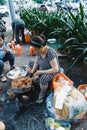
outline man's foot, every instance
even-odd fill
[[[10,71],[11,70],[15,69],[15,66],[14,65],[10,67]]]

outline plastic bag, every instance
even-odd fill
[[[23,52],[22,47],[22,46],[18,44],[19,45],[12,46],[12,51],[15,56],[21,56]]]
[[[86,111],[84,111],[81,113],[77,115],[70,119],[64,119],[64,117],[60,116],[57,112],[53,105],[53,93],[52,93],[47,97],[46,102],[46,111],[47,109],[46,114],[47,118],[50,117],[51,117],[56,120],[60,123],[64,124],[65,125],[66,124],[67,126],[67,123],[72,125],[76,125],[82,122],[82,119],[83,121],[86,117]]]
[[[85,98],[82,94],[80,91],[79,93],[79,89],[78,91],[74,86],[71,91],[68,92],[64,100],[62,109],[57,109],[56,107],[56,110],[57,114],[61,116],[65,119],[71,119],[77,115],[87,110],[87,102]],[[56,102],[59,103],[57,99],[57,102],[56,99],[58,95],[61,91],[61,89],[63,88],[59,87],[54,91],[54,95],[53,104],[55,108],[55,104]],[[61,99],[62,97],[64,95],[61,95]]]
[[[66,84],[70,86],[71,88],[73,86],[73,82],[70,80],[68,76],[67,76],[63,73],[59,73],[55,75],[52,81],[52,87],[54,91],[57,87],[61,87]]]
[[[46,127],[47,130],[70,130],[71,126],[69,123],[67,123],[61,122],[51,117],[49,117],[45,119],[45,123]]]

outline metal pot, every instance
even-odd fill
[[[13,99],[14,95],[15,95],[15,96],[14,100],[16,97],[20,103],[24,104],[28,103],[37,99],[39,92],[39,87],[38,89],[39,85],[40,84],[35,83],[37,84],[34,84],[33,79],[29,77],[25,76],[28,78],[32,80],[32,81],[29,85],[24,88],[21,87],[19,88],[13,86],[12,82],[16,80],[19,80],[21,78],[18,78],[14,80],[11,81],[11,89],[8,90],[7,93],[9,96],[9,97]],[[23,97],[28,97],[26,99]]]

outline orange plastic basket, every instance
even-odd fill
[[[84,95],[86,100],[87,100],[87,96],[85,94],[86,91],[84,90],[87,88],[87,84],[82,84],[78,86],[78,90]],[[83,89],[83,93],[82,91]]]

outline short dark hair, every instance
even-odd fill
[[[41,36],[36,36],[32,37],[31,41],[31,45],[35,47],[40,48],[41,46],[45,46],[46,44],[46,39],[44,35],[39,35]]]
[[[0,36],[4,41],[4,33],[0,32]]]

